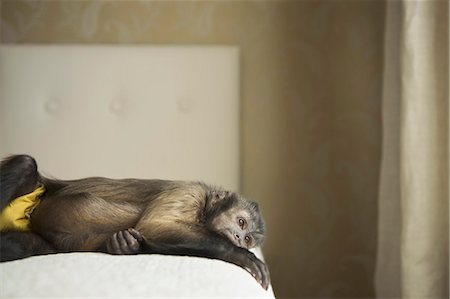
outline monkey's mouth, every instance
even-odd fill
[[[232,232],[234,231],[228,230],[225,235],[233,244],[239,247],[246,248],[246,247],[241,245],[240,239],[236,239],[235,237],[236,233]]]

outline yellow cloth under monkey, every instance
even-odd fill
[[[0,214],[0,231],[28,231],[30,223],[29,219],[31,214],[35,208],[40,202],[39,198],[45,191],[44,185],[40,185],[32,192],[16,198],[8,204]]]

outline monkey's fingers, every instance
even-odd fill
[[[265,290],[267,290],[270,284],[270,277],[268,269],[265,263],[259,260],[259,265],[262,276],[260,282],[262,286]]]
[[[107,241],[106,245],[107,249],[107,252],[113,254],[121,254],[120,247],[117,238],[117,233],[114,233]]]
[[[250,261],[248,266],[250,267],[246,268],[264,289],[267,290],[270,283],[270,280],[268,271],[267,267],[264,262],[263,262],[256,257],[253,253],[249,252],[248,257]]]
[[[140,245],[137,239],[130,231],[130,229],[123,231],[122,234],[125,241],[125,244],[123,249],[127,254],[136,253],[139,251],[140,247]]]
[[[131,251],[128,245],[128,244],[125,232],[127,231],[119,231],[117,234],[117,240],[119,244],[121,254],[127,254],[131,253]]]
[[[133,228],[129,228],[127,231],[140,243],[144,241],[144,239],[141,233],[135,229]]]

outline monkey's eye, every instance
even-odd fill
[[[250,241],[250,237],[249,236],[245,236],[244,240],[245,240],[246,243],[249,243]]]
[[[245,224],[245,220],[243,218],[239,218],[238,220],[239,226],[242,228],[240,229],[244,229]]]

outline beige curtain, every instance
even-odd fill
[[[449,298],[449,292],[449,246],[449,111],[449,1],[387,1],[383,104],[383,151],[379,200],[379,231],[376,282],[377,298]]]

